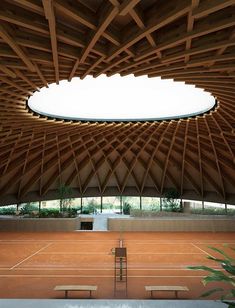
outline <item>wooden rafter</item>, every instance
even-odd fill
[[[78,195],[89,196],[90,192],[95,191],[100,195],[104,195],[111,191],[122,194],[154,195],[159,196],[172,184],[180,192],[182,197],[231,203],[235,203],[234,185],[235,181],[235,148],[234,144],[235,124],[234,100],[235,96],[235,0],[178,0],[174,1],[104,0],[91,1],[49,0],[38,1],[26,0],[5,0],[0,9],[0,189],[0,203],[29,200],[33,195],[45,199],[54,194],[60,183],[71,186]],[[28,111],[26,104],[28,98],[34,91],[65,79],[71,80],[75,76],[79,77],[81,82],[87,76],[99,77],[102,73],[108,76],[119,74],[124,77],[129,75],[168,78],[194,85],[209,92],[216,97],[217,101],[215,108],[206,114],[191,118],[171,121],[135,122],[84,122],[57,120],[40,116]],[[132,99],[124,98],[127,104],[132,104]],[[110,108],[113,103],[110,95]]]
[[[48,20],[50,35],[51,40],[51,44],[53,59],[54,66],[55,70],[55,75],[57,85],[59,82],[59,69],[58,50],[57,44],[56,29],[56,22],[55,17],[53,4],[53,0],[43,0],[43,5],[46,19]]]
[[[0,25],[0,36],[13,50],[25,64],[30,71],[35,71],[35,69],[34,65],[30,60],[28,56],[22,49],[14,40],[14,39],[7,31],[3,25]]]

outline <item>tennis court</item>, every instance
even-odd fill
[[[223,246],[224,242],[235,249],[235,233],[196,233],[166,232],[162,233],[156,232],[126,232],[121,234],[117,232],[95,232],[45,233],[0,233],[0,298],[63,298],[64,293],[53,291],[55,285],[66,284],[98,285],[98,290],[94,294],[94,298],[114,298],[113,288],[114,284],[114,257],[111,252],[112,248],[119,246],[119,239],[122,238],[124,245],[127,249],[128,275],[128,298],[144,299],[150,296],[144,289],[144,285],[187,285],[190,291],[179,294],[181,298],[188,299],[197,298],[205,289],[200,281],[206,273],[201,271],[193,271],[186,268],[190,265],[207,265],[211,267],[218,268],[216,263],[206,258],[208,255],[217,256],[216,252],[211,251],[207,246],[219,247],[235,257],[235,253],[228,248]],[[87,293],[74,292],[69,295],[70,298],[87,297]],[[174,298],[173,292],[165,293],[158,292],[157,296],[163,298]],[[124,298],[125,294],[121,292],[116,297]],[[216,286],[215,282],[207,288]]]

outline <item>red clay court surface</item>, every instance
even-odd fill
[[[61,233],[0,233],[0,298],[63,298],[64,292],[53,291],[55,285],[70,284],[98,285],[98,291],[93,293],[95,298],[115,298],[113,292],[114,257],[111,253],[111,248],[119,246],[120,232],[77,232]],[[210,250],[207,246],[219,247],[235,258],[235,252],[223,247],[224,242],[235,249],[235,233],[199,233],[191,232],[187,233],[175,232],[126,232],[121,236],[124,240],[124,245],[127,249],[128,267],[128,298],[145,299],[150,297],[143,287],[146,285],[184,285],[189,287],[190,291],[179,293],[179,297],[185,299],[195,299],[206,290],[201,283],[201,279],[207,273],[200,271],[193,271],[186,268],[190,265],[207,265],[211,267],[218,268],[216,263],[205,258],[209,255],[218,256],[218,254]],[[73,292],[69,294],[69,298],[86,298],[89,294],[81,292]],[[173,292],[158,292],[156,297],[167,298],[174,298]],[[125,293],[118,292],[116,298],[125,298]],[[218,285],[214,283],[209,285],[207,289]]]

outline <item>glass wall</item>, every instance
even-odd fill
[[[235,215],[235,205],[232,205],[228,204],[224,207],[226,207],[226,210],[227,214],[231,215]]]
[[[1,206],[0,209],[0,215],[14,215],[16,213],[17,209],[17,205],[15,204],[13,205]]]
[[[115,196],[117,197],[103,197],[102,200],[102,213],[120,213],[121,211],[121,197],[119,196]]]
[[[204,212],[208,214],[226,214],[225,204],[209,202],[204,202]]]
[[[66,204],[65,211],[69,209],[77,213],[81,213],[81,208],[83,214],[114,213],[123,213],[123,209],[128,207],[132,210],[155,211],[174,211],[174,209],[165,206],[164,202],[164,198],[152,197],[128,196],[118,196],[110,197],[107,196],[103,197],[90,197],[66,199],[64,200]],[[183,212],[196,214],[235,215],[235,205],[229,204],[209,202],[205,201],[191,200],[182,199]],[[59,199],[53,200],[22,203],[17,206],[16,204],[4,206],[0,206],[0,215],[12,215],[18,212],[24,214],[41,211],[60,211],[60,201]],[[181,200],[176,199],[173,201],[180,204]]]
[[[160,198],[154,197],[141,197],[142,203],[142,210],[156,211],[160,211]]]
[[[85,197],[83,198],[82,199],[82,213],[85,214],[96,214],[101,212],[101,197]]]
[[[125,203],[128,204],[129,204],[131,209],[140,209],[140,197],[124,196],[122,198],[123,203],[123,207]]]

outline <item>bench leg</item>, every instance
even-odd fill
[[[178,291],[175,291],[175,297],[178,298]]]
[[[91,297],[91,290],[89,291],[90,293],[90,299]]]
[[[65,297],[67,300],[68,296],[68,292],[69,291],[65,290]]]

